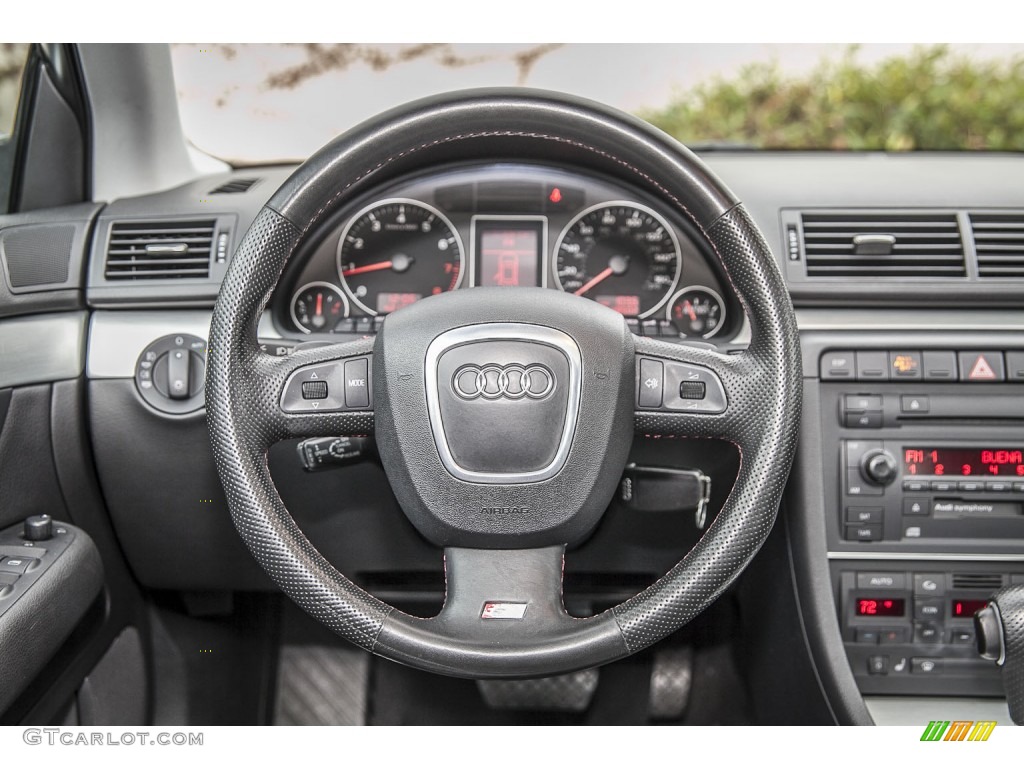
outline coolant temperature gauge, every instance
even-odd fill
[[[306,333],[321,332],[330,332],[340,320],[348,316],[349,308],[347,299],[337,286],[324,282],[314,282],[303,286],[294,294],[291,304],[291,313],[292,319],[298,329]]]
[[[703,286],[690,286],[678,291],[668,303],[667,316],[682,336],[690,338],[710,338],[717,334],[723,327],[726,314],[725,304],[720,295],[714,291]]]

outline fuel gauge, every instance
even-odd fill
[[[711,338],[723,328],[726,314],[725,303],[719,294],[705,286],[688,286],[675,293],[668,305],[667,316],[682,336],[692,338]]]
[[[327,282],[313,282],[303,286],[294,294],[291,304],[291,316],[297,328],[305,333],[322,332],[330,332],[340,320],[349,315],[349,303],[339,287]]]

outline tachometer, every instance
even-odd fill
[[[436,209],[419,201],[397,198],[377,202],[356,214],[343,231],[338,248],[338,268],[342,284],[355,305],[372,315],[388,313],[428,295],[436,294],[459,287],[464,270],[463,246],[457,231],[448,219]]]
[[[559,287],[564,291],[591,298],[628,316],[647,317],[664,305],[678,282],[682,266],[680,247],[674,231],[661,216],[646,206],[626,201],[616,201],[593,206],[578,214],[561,233],[554,250],[555,274]]]
[[[295,293],[291,302],[291,317],[298,329],[306,333],[332,331],[337,323],[348,315],[349,309],[348,301],[338,287],[330,283],[322,282],[315,282],[304,285]]]

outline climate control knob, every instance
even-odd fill
[[[875,485],[883,486],[891,484],[897,478],[898,468],[895,458],[885,450],[876,449],[866,453],[862,458],[860,467],[861,475],[866,481]]]

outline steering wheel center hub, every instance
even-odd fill
[[[374,348],[376,402],[386,404],[376,413],[378,445],[401,505],[422,533],[438,543],[489,548],[543,545],[581,539],[593,528],[613,494],[630,445],[634,372],[632,339],[621,316],[596,303],[550,290],[512,291],[496,288],[445,294],[422,301],[388,318]]]
[[[494,323],[453,329],[436,338],[427,349],[424,375],[428,413],[436,448],[446,470],[454,477],[468,482],[488,484],[514,484],[540,482],[555,476],[565,464],[576,428],[580,396],[581,360],[579,348],[570,336],[555,329],[525,324]]]

